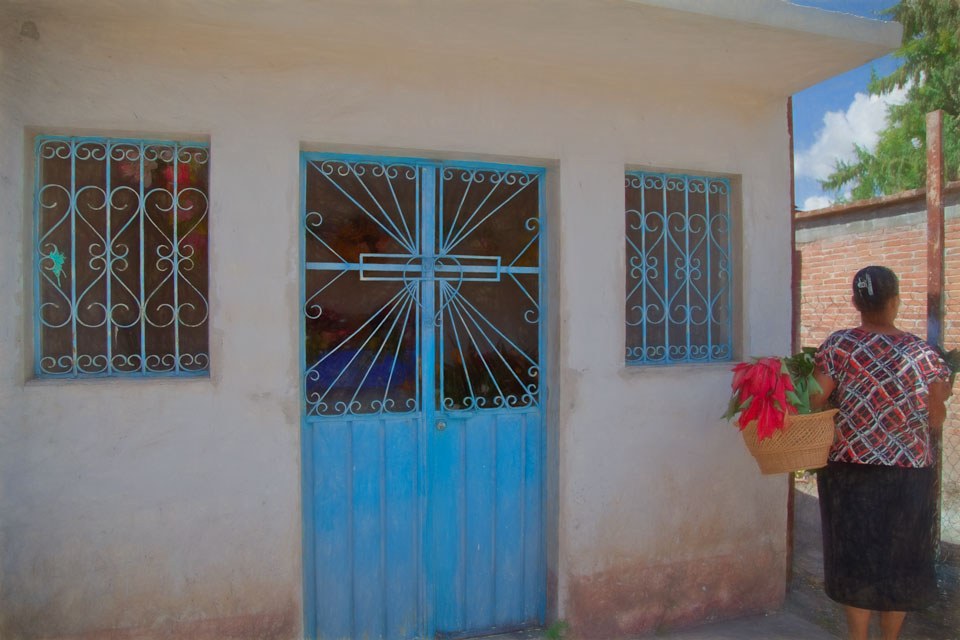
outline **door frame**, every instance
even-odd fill
[[[306,208],[307,167],[309,159],[319,157],[335,157],[363,160],[413,163],[421,170],[427,167],[459,166],[474,169],[537,171],[540,184],[538,190],[538,231],[539,273],[537,298],[540,328],[538,334],[540,369],[539,403],[541,416],[540,531],[541,542],[538,563],[541,585],[538,607],[539,616],[544,623],[550,608],[547,597],[550,548],[556,544],[555,516],[549,500],[552,492],[548,490],[556,455],[550,418],[556,414],[548,403],[551,359],[548,349],[553,328],[549,318],[548,292],[551,284],[548,273],[550,239],[547,221],[547,188],[548,168],[540,164],[519,164],[490,161],[445,160],[427,155],[421,156],[307,151],[299,150],[299,197],[297,205],[298,253],[298,363],[297,367],[300,422],[301,504],[301,569],[303,608],[303,638],[316,638],[316,568],[313,541],[315,534],[313,490],[314,470],[312,439],[304,402],[306,271],[306,237],[304,219]],[[424,545],[428,535],[427,526],[428,475],[420,472],[418,482],[418,521],[419,525],[418,574],[418,637],[434,638],[435,629]],[[432,426],[432,416],[439,410],[423,401],[420,412],[418,466],[423,473],[426,468],[426,430]],[[420,385],[421,398],[425,396],[427,385],[421,376]],[[421,332],[430,321],[421,313]],[[424,358],[426,350],[421,343],[418,357]],[[435,229],[420,237],[433,237]]]

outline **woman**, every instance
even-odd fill
[[[835,332],[816,351],[816,378],[823,390],[811,402],[820,408],[829,401],[839,409],[836,419],[837,437],[830,453],[828,465],[819,475],[826,594],[845,606],[850,639],[865,640],[872,611],[879,611],[883,639],[896,640],[907,611],[925,608],[937,598],[934,569],[936,506],[933,493],[935,468],[930,433],[941,429],[945,416],[945,402],[950,394],[949,371],[931,345],[894,325],[900,303],[898,277],[887,267],[868,266],[854,276],[852,301],[862,317],[859,327]]]

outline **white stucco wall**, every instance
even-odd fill
[[[376,45],[285,33],[274,25],[189,25],[126,17],[116,22],[82,21],[46,1],[39,10],[19,1],[3,10],[0,91],[0,367],[0,636],[62,636],[96,630],[242,617],[285,638],[298,635],[301,623],[298,354],[298,151],[353,150],[435,157],[515,160],[548,165],[554,190],[547,215],[552,228],[551,377],[549,384],[556,449],[552,569],[557,617],[577,617],[585,580],[630,570],[754,559],[759,548],[781,573],[785,563],[786,478],[760,476],[732,427],[718,420],[728,393],[729,365],[624,368],[624,306],[623,175],[625,165],[725,174],[741,185],[741,250],[734,268],[743,306],[737,317],[743,354],[785,353],[789,347],[790,308],[788,166],[785,95],[619,74],[600,58],[575,67],[549,63],[549,50],[535,64],[482,51],[441,53],[400,43],[405,24],[376,35]],[[32,381],[29,160],[35,133],[208,139],[211,145],[210,281],[211,373],[209,380]],[[29,19],[39,35],[20,30]],[[362,32],[362,11],[350,30]]]

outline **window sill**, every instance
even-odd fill
[[[135,375],[113,376],[104,375],[84,377],[32,377],[24,380],[23,388],[35,388],[73,386],[112,386],[117,387],[129,385],[134,387],[152,383],[161,386],[174,386],[205,383],[210,383],[212,379],[209,371],[201,374],[179,376],[173,375]]]
[[[671,376],[687,374],[693,375],[708,374],[719,372],[729,373],[730,369],[738,363],[739,359],[733,359],[728,361],[695,363],[688,362],[678,363],[648,364],[625,364],[621,369],[621,377],[628,378],[654,376],[662,376],[665,372],[669,372]]]

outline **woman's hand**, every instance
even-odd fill
[[[929,385],[928,402],[929,428],[934,431],[941,431],[946,415],[946,409],[945,405],[952,392],[951,386],[947,381],[941,380],[935,380]]]

